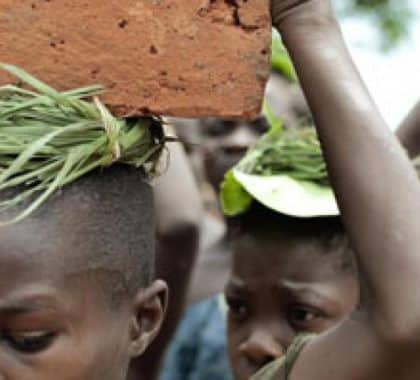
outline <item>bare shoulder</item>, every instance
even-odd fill
[[[401,350],[396,342],[385,342],[379,339],[369,324],[350,319],[339,326],[311,340],[301,352],[289,376],[289,380],[344,380],[367,379],[396,380],[417,380],[420,372],[420,364],[416,357],[415,350]]]

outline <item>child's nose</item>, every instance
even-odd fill
[[[256,331],[250,336],[248,340],[241,344],[239,348],[240,352],[255,366],[261,367],[270,362],[284,355],[285,350],[274,338],[269,332],[261,331]]]

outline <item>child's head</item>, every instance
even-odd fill
[[[49,200],[36,212],[18,224],[0,227],[0,377],[12,380],[125,380],[130,360],[143,352],[157,333],[163,316],[166,299],[166,285],[159,281],[153,281],[154,251],[154,218],[152,190],[145,182],[141,171],[129,167],[117,166],[91,174],[64,189]]]
[[[195,131],[200,130],[202,137],[201,146],[204,152],[204,168],[206,176],[210,184],[218,191],[221,183],[226,172],[240,160],[247,151],[257,140],[260,136],[269,130],[270,126],[266,117],[262,114],[256,119],[248,122],[237,120],[227,120],[211,118],[201,120],[199,128],[195,126]],[[293,128],[299,125],[300,119],[308,116],[309,112],[305,112],[306,107],[303,96],[297,86],[278,74],[273,73],[267,85],[266,99],[275,115],[282,118],[286,126]]]
[[[226,288],[226,296],[229,307],[228,327],[229,352],[235,380],[245,380],[268,362],[283,355],[295,336],[303,332],[321,332],[337,324],[353,310],[358,300],[358,281],[352,255],[338,217],[330,218],[299,219],[290,217],[271,211],[265,207],[254,205],[250,211],[233,221],[233,229],[237,229],[233,237],[233,263],[231,276]]]
[[[203,135],[204,165],[205,174],[209,182],[215,190],[219,189],[220,184],[223,180],[224,174],[243,157],[249,147],[256,142],[259,137],[269,129],[269,124],[263,116],[262,116],[251,122],[235,120],[227,120],[211,118],[202,120],[200,127]]]

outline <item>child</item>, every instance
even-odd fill
[[[200,146],[203,156],[203,170],[206,180],[211,186],[211,192],[217,194],[226,171],[239,161],[250,147],[255,143],[258,138],[270,128],[270,124],[266,116],[262,116],[251,122],[236,120],[206,119],[201,121],[199,125],[194,126],[196,130],[201,129],[203,142]],[[231,255],[229,246],[226,238],[222,236],[215,244],[211,245],[209,249],[200,251],[192,282],[190,298],[194,301],[201,300],[223,291],[223,287],[228,277],[229,273]],[[267,86],[266,99],[276,117],[281,119],[287,128],[296,128],[300,123],[309,119],[310,115],[300,90],[296,83],[291,83],[281,75],[273,71]],[[211,223],[204,233],[209,236],[212,231],[208,232],[212,226]],[[216,203],[217,211],[219,214],[219,207],[216,201],[212,203]]]
[[[279,30],[291,55],[313,115],[322,142],[331,180],[350,242],[355,251],[362,287],[361,306],[337,327],[310,340],[302,337],[296,339],[283,359],[270,364],[254,377],[254,379],[344,380],[367,379],[418,379],[420,371],[418,352],[420,348],[420,303],[415,289],[420,285],[420,256],[418,250],[418,232],[420,228],[420,182],[405,153],[385,124],[364,86],[348,54],[329,0],[271,0],[273,23]]]
[[[231,261],[230,243],[224,233],[224,220],[207,215],[204,220],[201,251],[196,264],[190,293],[190,301],[196,301],[185,313],[175,336],[169,348],[160,378],[162,380],[207,380],[231,380],[230,366],[227,356],[226,327],[225,315],[226,307],[221,293],[229,276]],[[185,141],[201,142],[200,153],[204,153],[204,170],[198,170],[199,174],[203,173],[212,186],[214,192],[218,192],[220,184],[227,169],[239,160],[250,146],[254,144],[260,135],[268,130],[270,125],[267,119],[262,116],[252,122],[212,119],[203,119],[199,125],[183,120],[178,120],[178,130]],[[291,83],[282,70],[280,75],[273,72],[265,95],[269,104],[276,107],[276,114],[281,115],[288,127],[296,127],[301,116],[308,116],[307,106],[305,110],[303,96],[295,83]],[[282,69],[285,64],[290,71],[291,64],[280,45],[278,54],[282,54],[277,60]],[[194,158],[197,158],[198,149],[193,149]],[[278,38],[273,38],[277,43],[281,44]],[[153,349],[146,354],[154,354]]]
[[[35,212],[18,224],[0,227],[0,378],[15,380],[29,379],[34,380],[126,380],[130,361],[143,353],[159,331],[166,303],[167,287],[162,281],[154,281],[154,217],[152,189],[144,180],[143,172],[138,169],[116,165],[103,171],[90,173],[52,197]]]
[[[130,361],[144,352],[159,330],[166,302],[166,285],[160,281],[153,281],[153,263],[154,239],[152,189],[144,181],[142,173],[137,169],[116,166],[103,172],[90,174],[53,197],[35,213],[17,225],[1,227],[0,260],[0,322],[1,350],[0,377],[12,380],[30,379],[39,380],[73,379],[82,380],[125,380]]]
[[[228,349],[235,380],[247,380],[267,363],[284,355],[296,335],[305,332],[319,333],[338,325],[355,307],[358,300],[358,286],[356,273],[352,261],[352,254],[339,221],[333,218],[299,219],[277,214],[261,206],[253,206],[253,209],[240,219],[240,234],[234,241],[234,252],[232,273],[225,291],[227,302],[229,306],[228,321]]]
[[[358,300],[358,282],[353,255],[339,218],[334,197],[329,186],[318,141],[312,128],[284,131],[273,127],[226,176],[222,189],[221,197],[225,212],[236,217],[229,220],[233,255],[232,271],[225,290],[226,301],[229,307],[228,318],[228,349],[235,380],[246,380],[269,362],[283,356],[295,337],[302,333],[320,333],[337,325],[354,310]],[[299,149],[299,158],[293,162],[294,149]],[[242,208],[237,201],[243,197],[245,201]],[[252,197],[251,204],[245,199],[248,195]],[[306,162],[306,169],[302,169],[302,162]]]
[[[337,207],[331,188],[327,185],[328,179],[319,144],[313,128],[283,130],[276,124],[267,134],[263,135],[245,157],[227,175],[222,188],[222,203],[227,214],[231,214],[241,198],[245,186],[249,194],[258,198],[268,188],[267,195],[260,203],[255,201],[250,209],[247,201],[241,216],[229,220],[230,242],[233,253],[233,265],[231,277],[226,289],[226,297],[229,308],[229,349],[231,365],[225,364],[226,340],[220,338],[220,334],[226,334],[219,302],[216,298],[195,306],[186,314],[171,350],[170,360],[165,365],[165,379],[209,379],[230,378],[228,368],[232,367],[235,380],[248,379],[266,363],[283,354],[295,336],[302,332],[321,332],[336,325],[354,309],[358,299],[358,284],[353,257],[339,219]],[[300,154],[297,166],[291,162],[292,149],[298,149]],[[253,175],[253,168],[257,171],[274,175]],[[305,160],[307,169],[296,171]],[[287,181],[295,187],[288,192]],[[305,181],[294,178],[298,174],[301,179],[305,174]],[[293,205],[291,196],[298,197]],[[307,218],[297,218],[303,214]],[[237,175],[236,181],[230,178]]]
[[[154,224],[152,190],[144,181],[142,172],[137,169],[116,166],[103,172],[90,174],[53,197],[35,213],[16,225],[1,227],[0,260],[0,321],[1,351],[0,376],[11,380],[32,379],[125,380],[130,360],[142,354],[159,330],[166,302],[166,285],[160,281],[153,281]]]
[[[163,281],[154,281],[155,224],[152,188],[146,182],[154,172],[164,144],[162,125],[159,119],[147,118],[115,119],[98,98],[98,85],[60,93],[17,67],[0,63],[0,67],[19,78],[22,86],[0,86],[0,125],[2,145],[0,152],[1,167],[0,186],[0,378],[14,380],[53,380],[126,380],[130,362],[145,351],[159,331],[166,307],[167,287]]]

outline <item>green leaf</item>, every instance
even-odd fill
[[[263,109],[263,114],[269,123],[272,132],[275,133],[281,132],[283,128],[283,122],[280,118],[276,116],[267,100],[264,100]]]
[[[272,38],[271,63],[273,69],[290,81],[293,82],[297,81],[297,76],[293,64],[287,51],[283,44],[279,35],[276,31],[273,31]]]
[[[54,98],[61,95],[54,89],[42,82],[37,79],[25,71],[15,66],[3,63],[0,63],[0,68],[8,72],[18,78],[23,82],[28,84],[39,92]]]
[[[242,214],[248,210],[252,204],[253,198],[236,179],[234,175],[233,171],[229,171],[225,176],[224,180],[221,186],[221,190],[220,197],[222,208],[225,215],[230,216],[236,216]]]
[[[225,181],[222,187],[221,198],[224,213],[228,216],[234,216],[246,212],[253,200],[277,212],[298,217],[334,216],[340,214],[328,178],[328,174],[315,128],[306,128],[283,129],[274,123],[273,127],[256,142],[253,147],[237,165],[227,173]]]
[[[329,186],[321,185],[315,182],[298,179],[289,175],[273,175],[269,176],[253,175],[234,170],[235,181],[244,189],[257,201],[266,207],[280,213],[297,217],[311,217],[334,216],[339,215],[339,211],[332,188]]]

